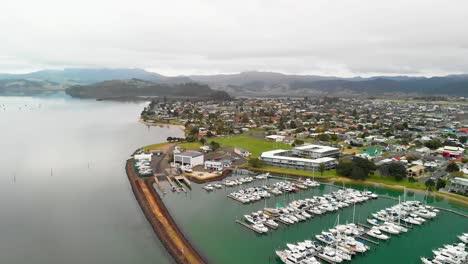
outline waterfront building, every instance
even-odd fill
[[[313,158],[307,158],[297,157],[293,156],[293,152],[286,150],[279,149],[277,150],[267,151],[262,153],[259,159],[263,161],[268,165],[279,167],[290,168],[301,170],[313,170],[317,171],[320,167],[322,163],[326,169],[332,169],[336,167],[337,163],[337,159],[329,157]]]
[[[221,171],[225,168],[230,167],[231,163],[229,161],[225,160],[221,161],[205,161],[204,164],[204,168],[207,170],[220,172]]]
[[[340,152],[338,148],[326,146],[318,145],[314,145],[310,144],[312,145],[306,145],[293,148],[292,151],[293,155],[295,155],[301,157],[308,157],[316,159],[318,158],[329,157],[338,157]]]
[[[452,179],[450,184],[446,189],[450,191],[451,192],[461,193],[466,195],[467,193],[468,195],[468,179],[464,178],[457,177],[453,179]]]
[[[174,163],[179,164],[183,166],[187,166],[192,167],[199,165],[203,165],[204,161],[204,157],[203,153],[195,151],[187,151],[189,152],[185,152],[174,154]]]

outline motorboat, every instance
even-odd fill
[[[322,234],[314,236],[320,241],[324,243],[329,245],[333,243],[334,243],[335,240],[333,236],[326,235]]]
[[[390,237],[386,235],[381,232],[378,228],[374,227],[372,227],[366,234],[372,237],[377,238],[383,240],[388,240],[389,238]]]
[[[329,247],[325,247],[323,252],[319,254],[320,257],[332,263],[340,263],[344,260],[336,254],[336,249],[331,248]]]
[[[401,232],[395,229],[391,226],[386,224],[381,224],[383,225],[379,225],[378,227],[381,231],[391,234],[398,234]]]
[[[268,228],[262,224],[260,223],[256,223],[252,225],[252,228],[260,233],[264,233],[268,232]]]

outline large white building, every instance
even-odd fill
[[[304,170],[309,170],[318,171],[322,163],[326,169],[331,169],[335,168],[338,162],[336,158],[328,157],[310,158],[296,157],[293,149],[292,151],[279,149],[275,150],[263,152],[259,158],[267,164],[272,166],[290,168]]]
[[[338,148],[326,146],[318,145],[314,145],[310,144],[312,145],[305,145],[293,148],[292,151],[293,155],[299,156],[302,157],[308,157],[316,159],[316,158],[331,157],[338,157],[340,152]]]
[[[174,154],[174,163],[179,164],[183,166],[187,166],[192,167],[199,165],[203,165],[204,161],[204,157],[203,153],[195,151],[191,151],[189,152],[185,152]]]

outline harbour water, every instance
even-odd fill
[[[164,141],[169,136],[182,136],[183,132],[175,128],[146,127],[136,120],[143,106],[139,103],[99,102],[88,100],[74,100],[62,94],[55,97],[36,98],[20,97],[0,97],[0,211],[0,263],[16,264],[33,263],[37,264],[88,263],[154,263],[163,264],[173,262],[151,229],[133,196],[124,171],[124,162],[133,150],[143,145]],[[247,205],[241,204],[226,197],[226,193],[237,188],[217,190],[209,194],[197,184],[193,184],[193,190],[187,193],[167,193],[163,199],[182,230],[192,242],[211,263],[280,263],[273,250],[284,248],[286,243],[309,239],[315,234],[334,225],[337,213],[328,214],[290,227],[280,227],[277,231],[261,236],[234,222],[245,214],[264,207],[263,201]],[[443,211],[439,217],[427,224],[372,248],[370,252],[355,259],[352,263],[418,263],[419,256],[431,255],[431,249],[446,243],[454,242],[457,234],[468,231],[468,220]],[[285,195],[267,200],[267,206],[334,191],[334,187],[323,186],[291,195]],[[394,201],[379,198],[356,207],[356,221],[364,222],[369,213],[394,204]],[[468,213],[467,208],[441,198],[427,197],[427,203]],[[339,211],[341,222],[352,221],[352,207]],[[401,192],[385,189],[369,188],[377,193],[397,197]],[[424,195],[408,193],[407,199],[424,199]]]
[[[317,216],[309,220],[287,227],[280,223],[280,229],[260,235],[236,223],[235,219],[243,221],[243,215],[262,209],[266,205],[263,200],[249,204],[242,204],[225,196],[238,188],[246,188],[250,186],[262,186],[260,181],[237,187],[224,187],[209,193],[196,184],[188,194],[180,193],[169,193],[165,195],[164,200],[176,221],[191,241],[211,263],[233,264],[238,263],[282,263],[275,255],[275,249],[285,249],[286,243],[298,242],[308,239],[314,240],[314,235],[334,226],[338,214],[340,214],[340,223],[351,222],[353,218],[353,208],[348,208],[321,216]],[[464,232],[468,232],[468,219],[443,211],[437,218],[420,227],[416,227],[406,234],[395,236],[389,241],[376,246],[370,245],[372,249],[364,255],[353,258],[352,263],[361,264],[420,263],[420,256],[431,256],[431,250],[445,243],[451,243],[456,241],[456,236]],[[293,194],[276,196],[267,200],[267,206],[271,207],[279,203],[286,204],[290,201],[336,191],[337,187],[322,186]],[[372,212],[394,205],[395,201],[383,198],[379,198],[356,206],[355,221],[367,224],[366,219]],[[408,192],[406,200],[424,200],[428,204],[457,210],[466,214],[467,208],[440,198],[417,193]],[[403,192],[372,187],[367,190],[397,198]],[[347,185],[356,189],[364,189],[364,187]]]
[[[0,97],[0,250],[0,263],[17,264],[110,263],[114,264],[143,263],[172,263],[171,257],[156,237],[138,205],[130,188],[124,169],[125,161],[131,152],[143,145],[164,141],[169,136],[182,136],[183,132],[178,129],[168,128],[147,127],[138,122],[138,117],[143,107],[143,103],[98,102],[91,100],[76,100],[62,94],[42,98],[18,97]]]

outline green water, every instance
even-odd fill
[[[193,190],[188,193],[168,193],[163,198],[173,217],[191,242],[210,263],[236,264],[241,263],[281,263],[274,253],[276,249],[284,249],[287,243],[310,239],[316,234],[333,226],[339,213],[341,223],[352,221],[353,209],[348,208],[322,216],[317,216],[309,220],[287,227],[281,224],[279,230],[271,231],[266,235],[259,235],[235,222],[236,219],[242,220],[243,215],[263,208],[266,202],[262,201],[251,204],[245,205],[226,197],[228,193],[238,188],[225,188],[208,193],[194,183]],[[468,232],[468,219],[446,212],[441,212],[437,218],[421,226],[411,229],[408,233],[393,237],[387,242],[383,242],[378,245],[370,245],[372,249],[363,255],[353,258],[352,263],[360,264],[391,263],[420,263],[420,256],[432,256],[431,250],[444,244],[457,241],[456,236],[463,232]],[[387,199],[379,198],[356,206],[355,220],[360,222],[365,223],[368,216],[373,212],[393,205],[397,202]],[[267,206],[272,206],[278,203],[287,203],[288,201],[327,193],[338,190],[334,187],[322,185],[318,188],[312,189],[294,194],[277,196],[267,200]],[[444,199],[432,197],[426,197],[427,204],[458,210],[467,214],[467,208]],[[368,188],[376,193],[396,197],[403,192],[378,188]],[[407,200],[424,200],[424,194],[408,192]],[[246,185],[242,185],[241,188],[261,185],[260,181]],[[364,187],[347,185],[356,189],[364,189]]]

